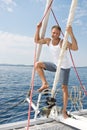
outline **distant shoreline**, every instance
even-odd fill
[[[11,64],[5,63],[7,64],[3,63],[1,64],[0,65],[1,66],[20,66],[29,67],[33,67],[33,65],[29,65],[21,64]],[[86,68],[87,66],[78,66],[75,68]],[[73,67],[72,66],[72,68],[73,68]]]
[[[26,66],[33,67],[33,65],[29,65],[19,64],[0,64],[0,66],[24,66],[28,67]]]

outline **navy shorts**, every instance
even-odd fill
[[[61,68],[60,72],[60,76],[59,81],[60,81],[62,85],[66,85],[67,87],[69,79],[70,68],[67,69]],[[52,72],[56,72],[57,66],[51,62],[43,62],[45,65],[45,70],[51,71]]]

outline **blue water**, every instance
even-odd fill
[[[28,110],[28,104],[25,100],[29,90],[30,86],[32,71],[32,66],[18,65],[0,65],[0,124],[9,123],[16,121],[27,120]],[[83,85],[87,88],[87,67],[78,67],[77,70]],[[80,86],[79,80],[78,79],[75,73],[73,68],[72,68],[70,73],[69,86],[69,90],[70,92],[71,86]],[[52,85],[54,77],[54,73],[46,72],[45,74],[47,78],[48,83],[49,82],[50,87],[51,89]],[[35,76],[34,85],[35,83],[34,88],[35,90],[39,88],[41,84],[41,82],[37,74]],[[58,96],[59,99],[61,96],[60,92],[57,96]],[[61,88],[59,83],[57,87],[61,89]],[[59,100],[60,105],[62,105],[62,101]],[[87,105],[84,104],[84,108],[87,108]],[[84,100],[87,100],[87,97],[85,96]],[[37,99],[37,97],[34,97],[34,99]],[[33,115],[32,116],[33,118]]]

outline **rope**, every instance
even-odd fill
[[[53,9],[51,9],[51,11],[56,22],[59,27],[59,25],[58,21],[54,13]],[[61,32],[64,38],[64,35],[61,29]]]
[[[34,88],[34,81],[35,73],[35,69],[36,57],[37,47],[37,43],[35,47],[34,61],[34,66],[32,74],[31,86],[32,88],[31,87],[30,98],[30,103],[28,111],[28,121],[27,130],[29,130],[30,122],[30,115],[31,109],[32,99],[32,95]],[[42,18],[41,22],[43,22],[44,19],[47,14],[47,13],[49,10],[53,2],[53,0],[52,0],[47,9],[43,17]]]
[[[30,115],[31,109],[32,99],[32,95],[34,88],[34,81],[35,73],[35,69],[36,57],[37,48],[37,44],[35,44],[35,48],[34,57],[34,67],[32,73],[32,77],[31,86],[30,99],[30,103],[28,111],[28,119],[27,130],[29,130],[30,122]]]
[[[78,79],[83,90],[86,96],[87,96],[87,92],[83,86],[83,85],[80,78],[76,68],[75,65],[72,55],[70,49],[69,50],[70,54],[73,65],[74,69]]]
[[[72,62],[73,66],[78,79],[83,90],[86,96],[87,96],[87,92],[83,86],[83,85],[80,78],[76,68],[75,65],[72,54],[70,50],[69,48],[69,51]],[[52,9],[51,10],[51,11],[56,22],[59,27],[59,25],[58,21]],[[61,29],[61,32],[64,38],[64,35]]]
[[[49,10],[53,2],[53,0],[52,0],[47,9],[43,17],[42,17],[41,21],[42,23],[44,19],[47,14],[47,13]]]

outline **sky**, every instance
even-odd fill
[[[37,23],[39,23],[41,20],[43,16],[46,3],[46,0],[0,0],[0,64],[17,64],[32,65],[34,62],[35,45],[34,41],[34,37]],[[72,51],[73,58],[76,66],[87,66],[87,60],[86,56],[87,46],[87,0],[78,0],[77,9],[76,7],[75,16],[72,25],[74,34],[77,40],[78,44],[79,50],[74,52]],[[62,29],[62,30],[64,34],[66,26],[67,22],[67,19],[69,14],[70,6],[72,1],[70,0],[54,0],[52,6],[52,8],[56,17],[57,20]],[[50,37],[50,31],[52,26],[56,24],[55,20],[51,12],[50,13],[50,14],[46,32],[45,37]],[[40,56],[40,60],[46,61],[50,59],[50,55],[48,51],[48,49],[46,45],[44,45]]]

